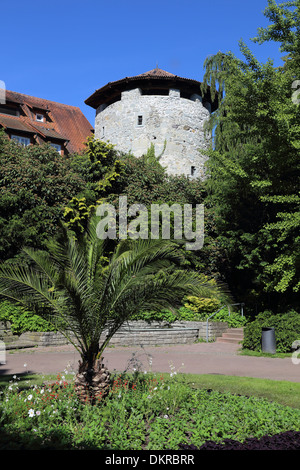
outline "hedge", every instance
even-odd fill
[[[243,348],[255,351],[261,352],[261,343],[262,327],[268,327],[275,328],[276,351],[280,353],[288,353],[293,351],[293,342],[300,339],[300,317],[299,313],[295,311],[291,311],[287,313],[275,314],[269,311],[264,311],[257,316],[254,321],[247,324],[244,330]]]

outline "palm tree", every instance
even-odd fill
[[[184,256],[178,245],[167,240],[123,240],[118,243],[109,257],[107,257],[107,241],[98,238],[96,232],[96,219],[92,218],[83,236],[76,240],[73,233],[66,228],[62,229],[61,239],[49,241],[46,251],[27,248],[22,251],[27,262],[1,263],[0,268],[0,296],[20,303],[50,321],[79,351],[81,358],[75,384],[78,395],[92,403],[99,394],[105,395],[109,387],[109,373],[103,364],[102,354],[109,341],[125,321],[138,312],[179,306],[184,295],[201,295],[212,287],[200,282],[196,273],[180,268]]]

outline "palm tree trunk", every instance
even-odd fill
[[[95,348],[92,348],[87,352],[79,363],[79,368],[75,380],[75,386],[76,394],[83,403],[89,403],[93,405],[107,396],[110,386],[110,374],[103,362],[103,358],[99,356],[99,347]]]

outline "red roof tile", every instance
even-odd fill
[[[15,130],[29,133],[34,134],[36,133],[36,130],[21,119],[19,117],[9,116],[8,116],[4,114],[0,114],[0,125],[7,129],[11,130]]]
[[[85,148],[84,144],[88,136],[92,135],[93,128],[89,122],[78,107],[63,104],[48,100],[30,96],[8,90],[6,92],[6,103],[12,102],[21,105],[23,110],[26,114],[26,118],[16,118],[23,122],[26,120],[26,124],[30,125],[36,131],[49,138],[69,141],[66,147],[69,153],[79,152]],[[36,122],[29,111],[41,111],[47,114],[51,120],[50,122]]]
[[[142,74],[138,75],[138,77],[144,77],[142,76],[150,77],[148,76],[154,77],[152,76],[159,77],[175,77],[175,75],[171,73],[156,67],[156,68]]]

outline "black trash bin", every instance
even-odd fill
[[[262,328],[262,336],[261,340],[262,352],[270,353],[275,354],[276,352],[275,328],[271,327],[266,327]]]

